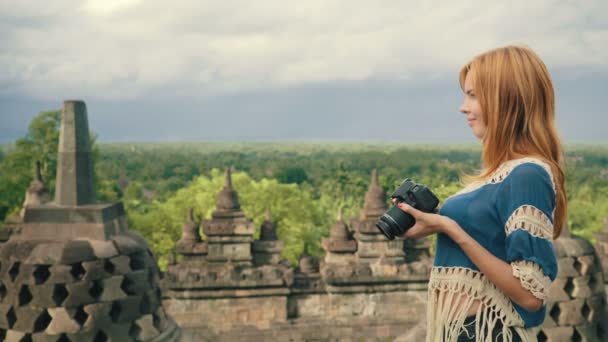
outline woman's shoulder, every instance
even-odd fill
[[[524,157],[513,159],[503,162],[499,168],[493,173],[492,178],[493,182],[501,182],[509,178],[515,178],[528,180],[530,181],[542,179],[551,183],[554,190],[555,188],[555,183],[550,164],[542,158],[533,156]]]

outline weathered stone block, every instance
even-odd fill
[[[585,318],[581,315],[581,309],[584,303],[583,299],[573,299],[575,300],[566,301],[556,304],[559,308],[559,314],[557,322],[559,326],[571,326],[581,324],[585,322]]]
[[[61,262],[62,254],[63,249],[65,244],[64,242],[45,242],[37,245],[32,249],[30,254],[24,261],[24,263],[29,264],[57,264]]]
[[[327,251],[331,252],[344,253],[353,253],[357,251],[357,241],[353,240],[341,240],[323,239],[322,244],[323,248]]]
[[[123,234],[118,234],[112,237],[112,240],[120,253],[126,255],[141,252],[145,252],[147,248],[147,245],[141,243],[139,240],[132,236],[125,233],[121,233]]]
[[[113,257],[118,255],[118,251],[113,241],[93,240],[88,240],[93,250],[95,256],[100,259],[105,259]]]
[[[141,316],[140,311],[140,306],[143,296],[130,296],[124,299],[112,302],[111,308],[109,313],[111,318],[114,323],[128,323],[133,321]]]
[[[574,267],[579,271],[580,275],[584,276],[590,273],[592,273],[596,272],[595,263],[595,259],[594,255],[582,255],[584,256],[580,256],[576,257],[576,259],[574,263]]]
[[[250,243],[240,243],[222,244],[208,243],[208,251],[207,260],[216,262],[221,261],[252,261],[251,248]]]
[[[104,329],[112,325],[112,320],[110,315],[110,311],[112,307],[112,303],[106,302],[102,303],[97,303],[86,305],[84,306],[84,310],[89,316],[83,325],[81,329],[85,330]]]
[[[156,328],[153,323],[153,315],[149,314],[142,317],[135,322],[136,328],[134,333],[130,335],[138,341],[146,341],[158,336],[160,332]]]
[[[44,309],[25,306],[23,307],[13,307],[16,316],[16,320],[14,325],[12,329],[25,332],[32,333],[32,332],[44,330],[48,324],[47,322],[42,328],[41,324],[37,324],[40,317],[45,311]]]
[[[75,310],[71,309],[69,310],[63,307],[56,308],[51,308],[47,310],[52,318],[52,320],[50,324],[45,331],[47,334],[56,335],[63,333],[74,333],[79,331],[81,327],[73,318]]]
[[[8,304],[0,303],[0,329],[4,329],[6,330],[10,329],[14,325],[16,318],[15,313],[14,315],[14,310],[13,308],[12,314],[9,315],[9,311],[11,310],[12,306],[13,305]]]
[[[106,272],[105,266],[106,260],[102,260],[98,259],[98,260],[83,262],[82,265],[85,271],[84,275],[83,280],[90,281],[102,279],[112,275]]]
[[[152,284],[148,282],[148,272],[145,270],[138,270],[140,271],[131,272],[124,275],[124,280],[121,285],[121,289],[128,295],[140,295],[151,289]]]
[[[557,277],[559,278],[572,277],[576,277],[580,276],[580,275],[579,271],[575,269],[573,264],[576,259],[572,257],[563,257],[558,259],[558,273]]]
[[[56,305],[52,297],[53,295],[55,284],[47,283],[48,284],[36,285],[30,287],[30,291],[32,295],[32,300],[29,304],[36,307],[46,307],[48,308],[56,306]]]
[[[358,249],[357,254],[359,257],[372,258],[378,258],[382,256],[391,257],[405,258],[405,253],[403,249],[403,241],[399,240],[394,240],[392,241],[388,240],[384,241],[364,242],[360,241],[358,245]]]
[[[592,295],[592,291],[589,287],[589,276],[581,276],[583,277],[578,277],[572,278],[572,282],[574,287],[571,294],[573,298],[586,298],[591,296]]]
[[[102,284],[103,292],[99,298],[99,301],[104,302],[108,302],[126,298],[127,294],[120,288],[124,279],[124,276],[120,275],[118,276],[114,276],[101,280]]]
[[[114,274],[124,274],[128,273],[132,271],[130,267],[130,259],[128,256],[124,255],[119,255],[108,260],[114,265]]]
[[[20,341],[25,337],[26,333],[24,332],[13,330],[8,330],[6,333],[6,341]]]
[[[204,221],[203,226],[203,231],[207,237],[219,235],[231,236],[232,235],[253,235],[256,230],[255,224],[245,217],[238,217],[236,218],[217,218]]]
[[[79,262],[86,261],[96,260],[96,257],[92,248],[88,240],[72,240],[67,242],[64,246],[61,259],[61,263],[66,264],[71,264]]]
[[[97,300],[90,295],[89,290],[92,284],[92,282],[80,281],[71,284],[67,284],[66,286],[68,294],[65,300],[62,305],[67,308],[70,308],[78,306],[92,303]]]
[[[569,280],[569,278],[556,278],[552,283],[550,288],[549,297],[553,301],[559,302],[566,301],[571,299],[570,295],[565,291],[566,284]]]
[[[47,282],[52,284],[63,283],[61,284],[71,283],[75,281],[74,277],[71,272],[72,268],[70,265],[58,264],[51,266],[50,270],[51,274]]]

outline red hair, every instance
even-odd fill
[[[562,164],[563,152],[555,124],[555,96],[552,81],[545,65],[538,55],[528,47],[514,46],[508,46],[488,51],[477,56],[463,67],[460,72],[460,84],[462,89],[467,75],[472,72],[472,79],[482,112],[482,119],[486,126],[486,131],[483,139],[482,159],[484,166],[480,175],[464,178],[468,181],[485,179],[505,161],[526,156],[538,157],[550,165],[556,189],[556,208],[554,218],[554,238],[559,237],[566,218],[567,206],[565,190],[565,177]]]

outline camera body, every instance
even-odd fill
[[[376,224],[376,226],[389,240],[393,240],[397,236],[401,235],[415,224],[415,219],[410,215],[401,210],[398,206],[399,203],[405,203],[415,208],[424,212],[431,212],[436,208],[439,203],[438,198],[426,186],[419,184],[408,178],[404,180],[391,196],[395,200],[395,205],[384,213]]]

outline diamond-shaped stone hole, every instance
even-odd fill
[[[108,259],[107,258],[104,262],[104,270],[109,274],[114,274],[115,270],[116,269],[114,264]]]
[[[9,329],[12,329],[17,319],[16,315],[12,306],[7,313],[6,316]]]
[[[121,314],[122,310],[122,308],[119,302],[113,302],[112,305],[111,309],[109,313],[113,323],[117,323]]]
[[[22,286],[19,292],[18,297],[19,305],[22,306],[26,305],[30,303],[32,299],[32,295],[27,285],[22,285]]]
[[[582,274],[582,265],[578,259],[574,259],[573,266],[579,274]]]
[[[89,295],[90,293],[91,297],[97,300],[101,295],[103,292],[103,286],[101,285],[101,281],[93,281],[93,282],[89,290]]]
[[[58,337],[57,342],[71,342],[69,338],[68,338],[66,334],[61,334],[59,338]]]
[[[589,280],[588,284],[590,289],[593,290],[594,290],[597,284],[597,279],[596,274],[591,274],[589,278]]]
[[[64,301],[68,297],[69,293],[66,288],[65,285],[61,284],[56,284],[54,287],[53,291],[52,298],[54,302],[57,306],[61,306]]]
[[[81,326],[85,323],[89,316],[84,310],[84,307],[82,306],[78,306],[76,310],[73,317],[76,322]]]
[[[86,271],[82,265],[81,263],[76,263],[72,265],[70,272],[76,280],[79,280],[83,278],[86,272]]]
[[[127,276],[125,276],[121,284],[121,289],[128,295],[135,295],[136,293],[134,290],[135,287],[135,283]]]
[[[538,341],[541,342],[547,342],[548,339],[545,333],[541,330],[538,334],[537,337]]]
[[[133,322],[129,330],[129,335],[132,339],[137,340],[138,340],[138,336],[139,336],[141,332],[141,328],[135,323],[137,322]]]
[[[6,296],[7,292],[7,290],[4,284],[0,282],[0,301],[3,301]]]
[[[50,276],[49,265],[41,265],[37,266],[34,272],[33,273],[36,286],[37,285],[42,284],[47,281]]]
[[[157,330],[161,331],[160,327],[161,319],[159,315],[155,313],[153,313],[153,325]]]
[[[32,342],[32,339],[31,334],[27,333],[18,341],[21,342]]]
[[[564,284],[564,289],[568,295],[572,298],[572,293],[574,289],[574,286],[572,278],[569,277],[567,280],[565,286]]]
[[[102,330],[98,331],[93,340],[93,342],[104,342],[108,341],[108,337],[107,336]]]
[[[582,337],[581,335],[575,327],[571,340],[573,342],[582,342]]]
[[[141,300],[139,309],[141,314],[148,314],[151,310],[151,304],[149,299],[147,295],[144,295]]]
[[[34,323],[34,332],[40,332],[44,331],[48,327],[51,322],[52,318],[45,309],[36,320]]]
[[[583,315],[589,322],[591,318],[591,314],[590,316],[592,310],[591,309],[587,303],[588,302],[585,302],[582,307],[581,310],[582,315]]]
[[[145,254],[141,253],[136,253],[131,255],[130,260],[130,268],[134,271],[141,270],[145,268]]]
[[[12,281],[14,282],[19,273],[20,263],[18,262],[14,262],[8,272],[9,275]]]
[[[558,323],[558,319],[560,315],[561,311],[558,304],[556,303],[551,310],[549,314],[550,314],[551,318],[557,323]]]

